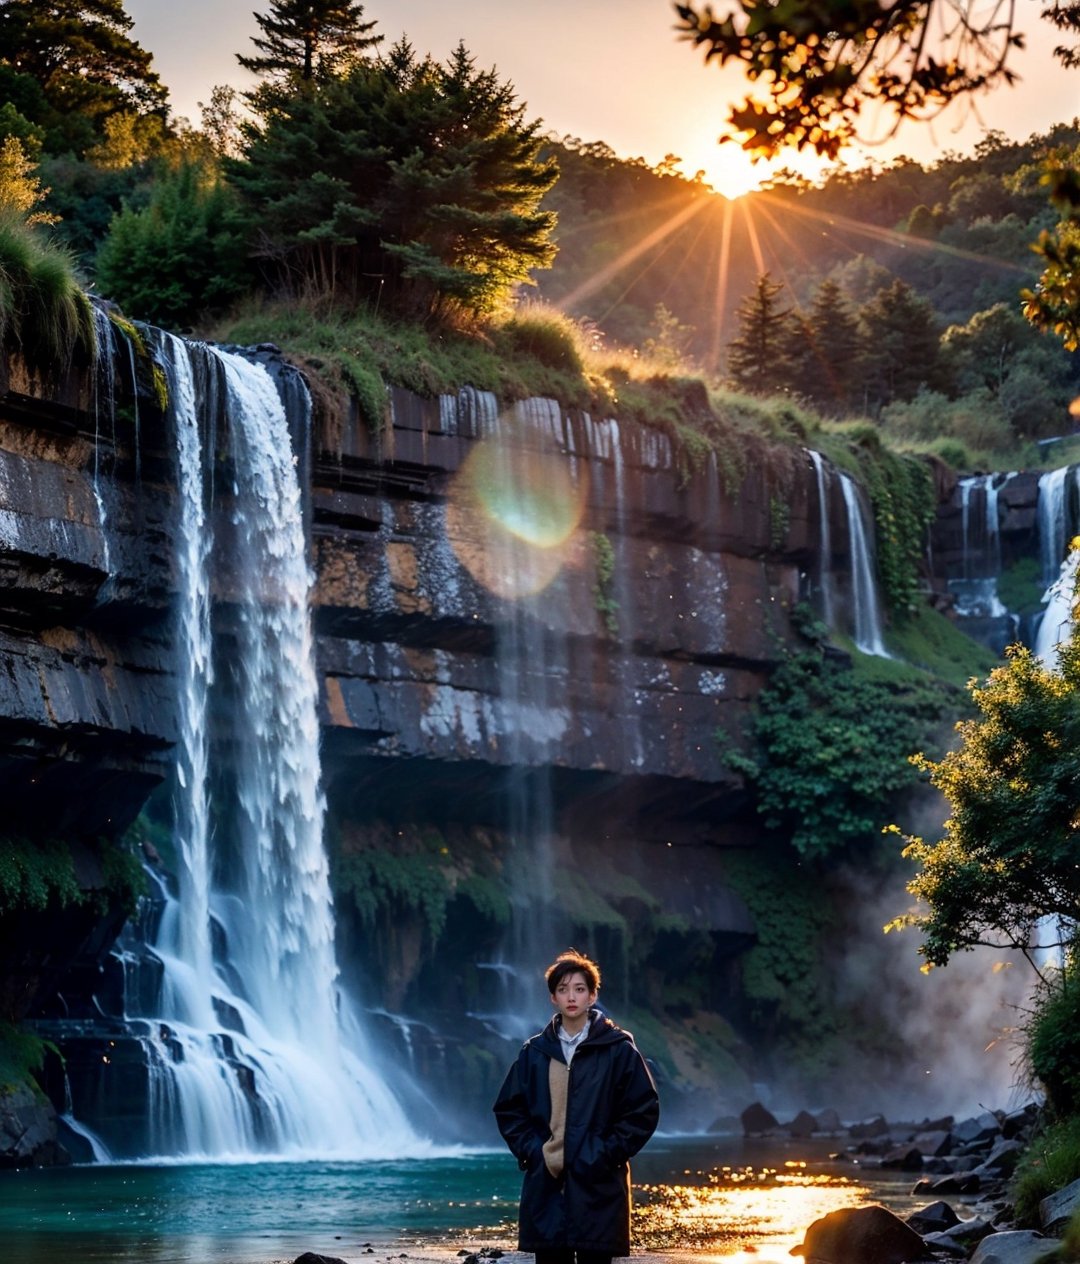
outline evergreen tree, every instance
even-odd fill
[[[5,0],[0,6],[0,92],[30,121],[46,128],[45,150],[54,153],[71,151],[79,155],[100,137],[104,120],[120,111],[142,113],[165,110],[165,91],[151,67],[151,55],[127,34],[133,23],[120,0],[52,0],[47,5],[26,0]]]
[[[126,208],[114,219],[96,260],[96,273],[100,289],[132,315],[174,328],[186,326],[205,312],[224,307],[251,285],[242,219],[235,193],[224,183],[213,164],[188,159],[154,183],[149,205],[140,210]]]
[[[790,345],[788,335],[790,309],[779,307],[777,299],[783,289],[783,284],[771,280],[769,273],[765,272],[759,276],[752,292],[744,298],[737,311],[740,332],[729,344],[728,375],[736,385],[752,393],[765,394],[785,389],[789,379],[787,350]]]
[[[259,52],[256,56],[236,55],[241,65],[272,83],[307,82],[319,77],[327,78],[344,70],[349,62],[360,57],[380,42],[383,37],[371,35],[375,22],[363,22],[363,5],[352,0],[271,0],[269,13],[254,15],[263,35],[252,40]],[[257,89],[252,95],[258,105],[259,93]]]
[[[859,402],[861,391],[860,361],[862,344],[857,319],[839,286],[833,280],[825,280],[814,295],[809,315],[804,325],[805,342],[797,379],[800,391],[822,408],[837,414],[843,413]]]
[[[911,400],[922,386],[936,386],[939,381],[938,351],[939,343],[933,307],[929,302],[918,297],[910,287],[897,279],[891,285],[879,291],[862,311],[862,326],[865,349],[867,399],[878,407],[896,400]]]
[[[261,128],[248,126],[246,161],[229,164],[233,180],[246,199],[272,279],[289,292],[315,292],[347,304],[366,298],[413,317],[441,316],[454,307],[476,312],[491,308],[515,284],[529,279],[529,269],[551,263],[554,216],[537,208],[540,199],[556,178],[554,163],[541,161],[538,123],[526,123],[509,84],[501,83],[494,71],[480,72],[462,45],[443,67],[429,57],[419,60],[404,41],[378,62],[358,62],[347,75],[298,87],[281,97]]]

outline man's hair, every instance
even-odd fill
[[[558,956],[553,964],[546,969],[545,977],[550,995],[554,995],[560,983],[575,972],[583,975],[591,993],[597,992],[600,986],[601,978],[599,966],[593,960],[571,948]]]

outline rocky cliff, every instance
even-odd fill
[[[725,874],[725,849],[752,846],[759,828],[724,751],[741,743],[752,706],[790,633],[790,607],[828,586],[841,626],[851,618],[850,511],[833,479],[822,516],[819,476],[806,450],[749,441],[739,460],[679,448],[664,431],[571,413],[544,399],[500,411],[492,397],[468,390],[431,401],[393,391],[385,430],[374,435],[353,417],[335,418],[333,442],[316,443],[307,471],[328,837],[338,894],[340,952],[350,975],[417,1076],[487,1094],[499,1071],[508,1017],[533,986],[514,992],[514,967],[576,939],[608,961],[607,1003],[640,1018],[672,977],[689,976],[707,993],[701,1019],[669,1046],[668,1076],[705,1086],[739,1041],[719,1015],[739,987],[730,964],[756,930]],[[66,841],[83,894],[105,888],[98,839],[120,838],[152,791],[173,777],[176,722],[173,628],[177,507],[175,449],[146,349],[121,343],[113,361],[43,384],[10,356],[0,378],[0,765],[13,836]],[[55,896],[46,909],[7,911],[3,920],[4,1018],[86,1011],[123,913],[117,900],[72,902],[61,918]]]

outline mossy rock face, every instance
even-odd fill
[[[38,1091],[26,1083],[0,1085],[0,1167],[39,1167],[69,1164],[72,1158],[57,1140],[57,1116],[52,1104]]]

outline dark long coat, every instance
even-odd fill
[[[590,1032],[575,1052],[569,1071],[563,1171],[559,1179],[552,1177],[545,1164],[541,1146],[551,1136],[550,1060],[565,1061],[558,1033],[559,1017],[525,1043],[505,1079],[494,1107],[500,1132],[524,1171],[519,1220],[519,1250],[531,1252],[554,1249],[588,1250],[620,1257],[630,1254],[630,1158],[639,1151],[658,1126],[659,1104],[654,1082],[629,1033],[620,1029],[599,1011],[592,1010]]]

